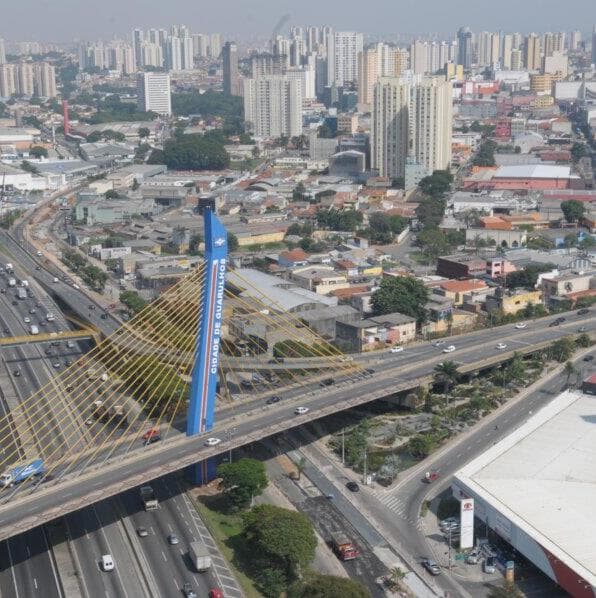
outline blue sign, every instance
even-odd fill
[[[227,234],[225,228],[209,208],[204,212],[205,228],[205,258],[206,268],[203,295],[203,302],[199,319],[199,332],[195,352],[195,360],[191,382],[190,399],[187,423],[187,435],[191,436],[213,429],[214,419],[220,345],[223,315],[223,306],[227,260]]]

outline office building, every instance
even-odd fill
[[[526,36],[524,44],[524,65],[526,69],[530,71],[535,70],[539,70],[541,67],[541,41],[539,36],[534,33],[531,33]]]
[[[556,75],[560,78],[566,78],[568,74],[568,55],[557,51],[549,55],[545,55],[543,59],[543,67],[542,72],[546,74]]]
[[[39,63],[34,66],[35,78],[35,92],[37,96],[44,98],[53,98],[57,96],[56,81],[55,67],[47,63]]]
[[[403,177],[405,173],[405,165],[408,149],[410,85],[395,77],[383,77],[378,80],[374,87],[371,132],[371,160],[372,168],[378,171],[380,176],[391,178]]]
[[[256,137],[273,138],[298,136],[302,134],[302,81],[298,78],[293,78],[286,76],[268,76],[255,79],[244,79],[244,104],[245,118],[247,125]]]
[[[357,83],[358,75],[358,55],[363,51],[363,37],[361,33],[353,32],[335,32],[330,34],[327,39],[328,65],[328,84],[334,83],[338,86],[345,86],[350,83]]]
[[[225,42],[222,52],[223,56],[223,91],[225,96],[236,96],[240,95],[239,82],[237,45],[232,42]]]
[[[137,81],[138,106],[140,111],[153,111],[161,115],[171,115],[171,95],[170,76],[166,73],[161,73],[147,72],[138,74]]]
[[[464,70],[469,70],[472,64],[473,44],[473,35],[469,28],[460,28],[457,33],[458,47],[458,54],[457,63],[463,66]]]

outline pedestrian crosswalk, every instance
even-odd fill
[[[402,519],[418,529],[422,529],[422,521],[417,516],[416,518],[409,516],[407,506],[403,501],[401,497],[393,493],[381,492],[373,489],[369,491],[380,503]]]

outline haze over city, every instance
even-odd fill
[[[541,31],[588,27],[596,9],[593,0],[571,0],[563,4],[556,0],[505,0],[498,2],[483,0],[456,0],[446,3],[442,0],[401,0],[394,2],[375,0],[364,3],[355,0],[320,2],[316,0],[306,0],[299,3],[287,0],[261,0],[257,2],[226,0],[207,4],[193,0],[173,0],[166,2],[159,0],[103,0],[97,3],[81,2],[77,0],[24,0],[19,2],[4,2],[1,9],[0,28],[8,38],[34,38],[40,41],[70,41],[74,39],[98,38],[109,39],[115,35],[121,35],[136,26],[154,27],[167,22],[185,22],[194,29],[219,31],[245,39],[269,35],[280,18],[288,14],[293,25],[330,24],[337,29],[355,29],[372,34],[397,34],[420,35],[435,32],[443,35],[464,24],[480,30],[500,30]]]

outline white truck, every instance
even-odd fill
[[[16,279],[14,278],[9,278],[8,281],[8,286],[11,287],[15,287],[16,285]]]
[[[18,288],[17,291],[17,295],[18,299],[23,300],[27,299],[27,292],[25,288]]]
[[[21,279],[21,286],[24,288],[28,288],[29,286],[29,282],[27,280],[23,279],[22,281]]]
[[[150,486],[142,486],[140,489],[140,495],[144,505],[146,511],[158,509],[159,504],[152,487]]]
[[[211,556],[207,547],[204,543],[195,541],[190,543],[189,550],[189,556],[195,568],[198,572],[203,572],[208,570],[212,565],[212,561]]]
[[[7,273],[9,273],[9,274],[13,272],[14,268],[12,263],[6,263],[6,267],[5,268]]]
[[[30,331],[31,335],[37,335],[39,334],[39,330],[38,326],[34,325],[31,325],[30,327]]]

